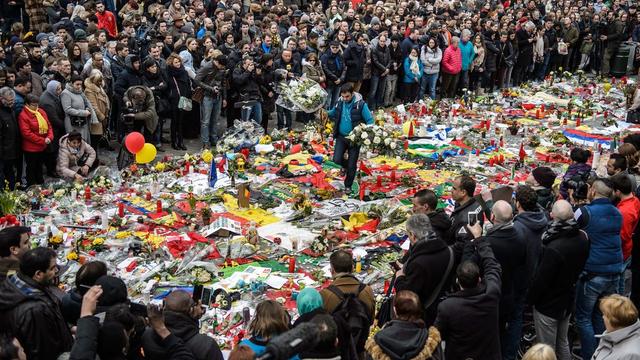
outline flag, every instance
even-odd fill
[[[209,178],[209,187],[214,188],[218,178],[217,175],[217,168],[215,160],[215,157],[213,157],[210,165]]]

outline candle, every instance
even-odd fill
[[[504,140],[502,135],[500,138],[499,145],[501,148],[504,147]]]
[[[391,173],[391,182],[395,182],[396,180],[396,174],[395,170],[392,170]]]
[[[157,213],[161,213],[163,212],[162,205],[162,201],[158,199],[156,203],[156,211]]]
[[[494,166],[494,158],[492,157],[490,158],[489,159],[489,166],[492,167]]]
[[[152,192],[148,191],[146,193],[146,200],[149,201],[151,200],[151,193]]]
[[[525,156],[526,158],[526,153],[524,149],[524,145],[525,144],[521,143],[519,153],[520,162],[524,162]]]
[[[504,163],[504,158],[503,154],[500,154],[499,157],[499,162],[500,164]]]
[[[118,215],[120,218],[124,217],[124,203],[120,202],[118,204]]]
[[[365,189],[366,187],[364,183],[362,184],[360,184],[359,195],[360,200],[362,201],[364,199],[365,193]]]
[[[495,139],[491,139],[490,142],[491,147],[495,147]]]
[[[190,163],[188,160],[185,164],[185,174],[188,174],[190,171]]]
[[[377,187],[381,187],[382,185],[382,178],[379,174],[377,177],[376,184]]]
[[[581,125],[581,118],[578,117],[576,120],[576,127],[580,127]]]
[[[356,264],[355,271],[356,273],[360,273],[362,270],[362,265],[361,258],[362,257],[358,256],[356,258]]]
[[[485,129],[486,127],[487,133],[490,129],[491,125],[491,120],[487,119],[489,120],[486,120],[485,125]]]
[[[404,149],[407,150],[409,146],[409,142],[410,141],[406,140],[404,142]]]
[[[84,192],[84,196],[87,201],[91,200],[91,190],[89,186],[86,186]]]
[[[290,256],[288,262],[289,260],[288,269],[289,273],[294,273],[295,271],[296,264],[296,260],[294,256]]]

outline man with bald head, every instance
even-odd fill
[[[183,341],[187,349],[191,351],[196,360],[222,360],[223,356],[217,344],[211,337],[199,333],[199,324],[198,320],[203,314],[201,303],[193,300],[191,294],[182,290],[177,290],[170,293],[164,300],[164,312],[165,324],[169,331]],[[143,349],[147,357],[154,359],[170,359],[169,355],[163,347],[161,342],[161,338],[149,327],[143,335],[142,340]]]
[[[513,223],[513,209],[510,203],[500,199],[493,206],[490,219],[491,224],[482,238],[490,244],[496,259],[500,263],[502,270],[502,285],[499,312],[502,350],[504,354],[518,339],[511,339],[509,325],[513,326],[518,323],[516,317],[518,313],[515,308],[516,300],[521,296],[518,292],[520,285],[526,282],[526,242],[515,229]],[[478,222],[473,226],[468,228],[476,239],[481,237],[482,228]]]
[[[596,179],[588,190],[587,197],[590,203],[576,210],[575,217],[580,228],[585,231],[590,240],[590,251],[584,269],[577,286],[576,305],[576,322],[580,332],[582,359],[590,359],[595,351],[598,340],[594,335],[601,334],[605,329],[604,322],[597,305],[600,298],[618,292],[618,286],[623,268],[623,254],[620,234],[622,226],[622,216],[620,212],[612,203],[610,199],[613,193],[612,182],[608,179]]]
[[[533,306],[533,310],[537,339],[541,342],[551,346],[556,352],[559,359],[570,359],[571,355],[567,335],[568,327],[575,298],[575,286],[589,256],[589,241],[586,233],[580,229],[574,218],[574,214],[571,204],[565,200],[559,200],[553,204],[551,215],[553,220],[542,236],[543,246],[539,263],[528,292],[528,303]]]

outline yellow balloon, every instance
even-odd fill
[[[157,154],[157,150],[155,146],[154,145],[149,143],[145,143],[142,149],[135,155],[136,159],[136,162],[140,164],[144,164],[149,163],[154,160]]]

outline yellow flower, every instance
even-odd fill
[[[52,244],[58,244],[62,243],[63,240],[61,235],[53,235],[49,241]]]
[[[117,233],[116,232],[115,238],[118,239],[122,239],[130,236],[131,235],[130,232],[126,231],[122,231]]]
[[[104,239],[102,238],[97,238],[93,240],[92,243],[93,246],[99,246],[104,244]]]
[[[262,144],[269,144],[273,141],[272,140],[271,136],[267,135],[265,135],[260,139],[259,143]]]
[[[213,155],[210,150],[206,149],[208,150],[204,150],[201,155],[202,160],[206,163],[211,163],[211,162],[213,159]]]
[[[74,261],[78,260],[79,257],[77,253],[75,252],[71,252],[66,256],[67,260]]]
[[[158,162],[157,164],[156,162],[155,169],[156,171],[161,172],[165,170],[166,168],[166,164],[163,162]]]

